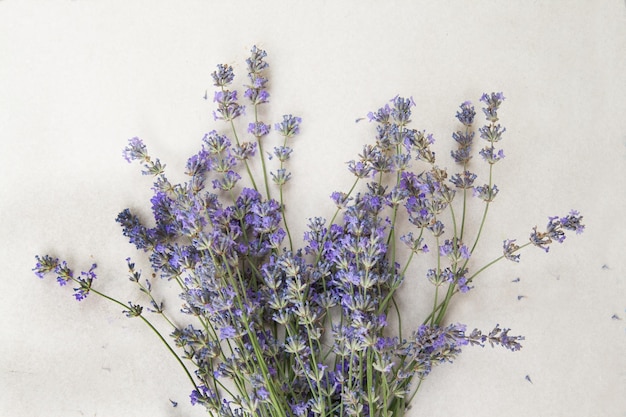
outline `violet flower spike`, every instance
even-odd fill
[[[456,117],[462,124],[466,126],[470,126],[473,124],[474,118],[476,114],[474,107],[470,101],[465,101],[459,106],[461,110],[456,112]]]
[[[214,81],[214,86],[220,87],[224,87],[230,85],[234,79],[234,75],[232,66],[224,64],[217,64],[217,70],[212,73],[211,75]]]
[[[275,124],[275,130],[282,136],[286,138],[291,138],[299,133],[299,127],[302,121],[300,117],[289,115],[283,115],[283,121]]]

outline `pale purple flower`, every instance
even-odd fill
[[[248,128],[248,133],[249,133],[258,138],[268,135],[270,130],[270,126],[261,122],[252,122],[254,123],[249,123]]]
[[[129,163],[134,160],[140,160],[145,161],[148,157],[147,153],[147,149],[145,145],[139,137],[134,137],[128,140],[128,145],[124,148],[123,152],[123,156],[125,160]]]
[[[283,121],[275,124],[275,130],[282,136],[288,138],[292,137],[298,134],[300,125],[303,120],[299,117],[288,115],[283,115]]]
[[[456,112],[456,117],[463,125],[468,126],[472,126],[474,118],[476,114],[474,107],[470,101],[466,101],[460,105],[460,110]]]

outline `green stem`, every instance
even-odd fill
[[[469,253],[473,253],[477,245],[480,238],[487,215],[490,204],[491,201],[486,201],[486,203],[481,222],[478,232],[473,245]],[[493,179],[492,181],[493,173],[493,164],[490,164],[489,169],[489,179],[488,188],[491,189],[493,184]]]
[[[248,175],[252,185],[255,190],[258,191],[258,188],[254,180],[254,176],[253,176],[247,161],[245,158],[243,161]],[[236,142],[239,147],[240,143],[236,130],[233,120],[230,120],[231,129]]]
[[[293,251],[293,243],[292,238],[285,213],[285,207],[283,201],[283,187],[282,184],[279,188],[280,204],[280,209],[282,216],[283,222],[288,238],[290,250]]]
[[[419,389],[424,379],[422,378],[421,377],[416,388],[409,398],[406,402],[406,406],[408,406],[412,400],[413,400]]]
[[[316,265],[319,261],[322,254],[323,249],[324,245],[329,237],[330,235],[330,226],[335,223],[334,222],[336,218],[341,210],[338,208],[335,212],[333,216],[328,224],[328,231],[325,235],[320,245],[320,247],[317,255],[315,261]],[[347,198],[351,195],[359,181],[359,178],[357,178],[350,189],[347,194]]]
[[[485,270],[501,260],[505,258],[505,256],[503,255],[493,260],[485,265],[476,272],[470,276],[467,280],[468,283],[472,281],[475,277]],[[518,248],[514,251],[511,253],[514,253],[532,244],[531,242],[527,242]]]
[[[463,188],[463,200],[462,215],[461,228],[459,238],[462,242],[463,238],[465,225],[466,214],[467,202],[467,188]]]
[[[395,298],[392,297],[391,300],[397,315],[398,321],[398,338],[401,342],[403,340],[402,335],[402,324],[400,310]]]
[[[449,304],[451,298],[456,292],[454,282],[449,287],[444,300],[437,316],[433,323],[439,325],[441,324],[443,320]],[[491,201],[486,201],[480,225],[474,242],[470,251],[470,254],[473,254],[476,248],[481,236],[487,216],[489,208]],[[492,179],[493,173],[493,164],[490,164],[489,169],[489,181],[488,188],[491,189],[493,183]],[[466,266],[469,261],[469,259],[464,262],[462,269]],[[434,318],[434,314],[432,317]]]
[[[293,243],[286,216],[285,215],[285,207],[283,197],[283,188],[284,184],[280,184],[279,187],[280,209],[282,217],[286,232],[288,237],[290,250],[293,251]],[[287,136],[285,136],[283,143],[283,148],[286,147],[287,141]],[[281,159],[280,168],[283,169],[284,167],[284,163]]]
[[[436,324],[440,324],[443,320],[443,318],[448,307],[449,302],[452,297],[459,292],[458,288],[453,288],[449,296],[439,304],[436,307],[432,313],[424,320],[424,325],[439,311]],[[494,259],[482,267],[468,278],[467,279],[467,283],[470,283],[481,273],[506,257],[503,255]],[[531,245],[531,242],[528,242],[521,246],[511,253],[517,252]]]
[[[472,255],[475,250],[481,235],[485,221],[487,216],[490,203],[491,202],[487,201],[485,207],[479,229],[477,233],[477,235],[473,245],[470,251],[470,255],[471,253]]]
[[[262,142],[262,137],[258,136],[255,136],[259,149],[259,156],[261,160],[263,175],[265,187],[266,194],[266,198],[269,200],[271,198],[269,188],[268,178],[266,165]],[[254,110],[255,124],[259,124],[258,115],[258,106],[256,103],[254,106]]]
[[[195,390],[199,390],[191,374],[177,353],[173,349],[162,335],[153,325],[149,320],[142,315],[137,316],[153,331],[166,347],[169,351],[175,358],[184,371],[191,382]],[[128,306],[120,301],[105,294],[90,287],[89,291],[125,308],[128,308]],[[74,279],[76,282],[80,283],[78,280]]]
[[[440,277],[439,276],[441,273],[441,257],[440,248],[439,250],[440,245],[439,236],[436,236],[436,242],[437,260],[437,264],[436,275],[437,273],[436,281],[436,285],[433,306],[433,311],[435,310],[438,302],[439,282]],[[434,317],[433,315],[433,320],[431,320],[431,326],[435,324],[434,321]]]
[[[466,218],[467,196],[467,189],[465,186],[463,189],[463,204],[461,224],[461,228],[459,238],[461,242],[463,240],[465,223]],[[467,160],[463,162],[463,176],[467,170],[467,166],[468,162]],[[465,130],[465,134],[467,137],[470,133],[470,126],[466,126]]]

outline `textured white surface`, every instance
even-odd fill
[[[462,1],[439,2],[377,1],[262,2],[70,1],[39,2],[5,0],[0,2],[0,224],[2,232],[0,286],[0,416],[201,416],[204,410],[188,405],[189,384],[165,350],[141,323],[124,318],[115,306],[93,296],[78,304],[51,280],[40,282],[31,273],[34,254],[52,252],[82,269],[98,261],[101,288],[123,299],[139,299],[126,277],[124,258],[134,254],[113,219],[125,206],[146,210],[150,181],[121,159],[121,150],[130,136],[142,136],[153,155],[160,157],[171,173],[182,173],[186,158],[198,147],[203,133],[221,126],[211,119],[212,102],[202,100],[205,90],[212,91],[210,73],[220,61],[234,64],[240,75],[250,46],[257,43],[269,53],[272,98],[268,118],[290,112],[304,119],[290,167],[295,174],[288,190],[290,220],[296,235],[302,234],[307,217],[331,214],[330,191],[346,189],[352,181],[344,166],[372,136],[372,125],[353,122],[397,94],[415,97],[414,127],[434,133],[440,163],[447,166],[456,107],[467,98],[476,102],[483,91],[503,91],[506,97],[500,120],[508,128],[502,145],[508,157],[496,167],[496,180],[502,191],[492,208],[481,251],[498,256],[503,238],[525,239],[532,225],[544,226],[546,217],[578,208],[585,216],[586,234],[570,238],[547,255],[533,248],[523,253],[521,264],[503,263],[486,272],[467,296],[457,298],[448,319],[489,330],[496,322],[528,337],[521,352],[511,353],[496,349],[467,349],[455,364],[439,367],[426,382],[409,416],[481,416],[487,414],[515,416],[626,416],[626,278],[624,232],[626,155],[626,5],[623,0],[530,2]],[[429,307],[420,305],[419,291],[429,285],[417,275],[405,291],[406,325]]]

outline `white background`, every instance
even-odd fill
[[[353,122],[397,94],[415,98],[414,127],[434,133],[440,164],[449,167],[456,108],[464,99],[476,102],[483,92],[503,91],[507,99],[500,113],[507,130],[502,144],[507,158],[496,166],[495,182],[502,190],[491,210],[480,250],[486,260],[499,255],[503,238],[525,239],[533,225],[543,227],[548,215],[564,214],[574,207],[584,214],[588,230],[545,253],[532,247],[523,252],[521,264],[501,263],[482,275],[472,292],[456,299],[448,319],[488,330],[497,323],[527,337],[521,352],[487,348],[467,349],[455,364],[439,366],[423,386],[408,416],[626,416],[626,280],[624,232],[626,157],[626,3],[622,0],[388,2],[94,1],[0,1],[0,271],[0,416],[201,416],[204,410],[189,405],[190,384],[163,347],[139,321],[124,318],[117,307],[92,295],[79,304],[51,278],[40,282],[31,272],[37,252],[67,258],[79,271],[98,261],[99,288],[124,300],[142,300],[126,277],[125,258],[135,254],[113,219],[126,206],[147,213],[151,182],[120,157],[128,137],[142,136],[152,154],[166,163],[173,178],[181,180],[186,159],[198,148],[204,132],[225,127],[212,119],[210,74],[218,63],[230,63],[241,76],[249,49],[255,43],[269,52],[271,104],[264,116],[274,121],[286,112],[303,117],[302,134],[293,142],[292,179],[287,191],[293,233],[300,236],[309,216],[329,216],[334,208],[327,197],[333,190],[344,190],[353,182],[345,166],[373,136],[373,125]],[[429,283],[418,273],[407,281],[402,303],[407,327],[420,322]],[[473,159],[476,170],[482,172],[479,158]]]

